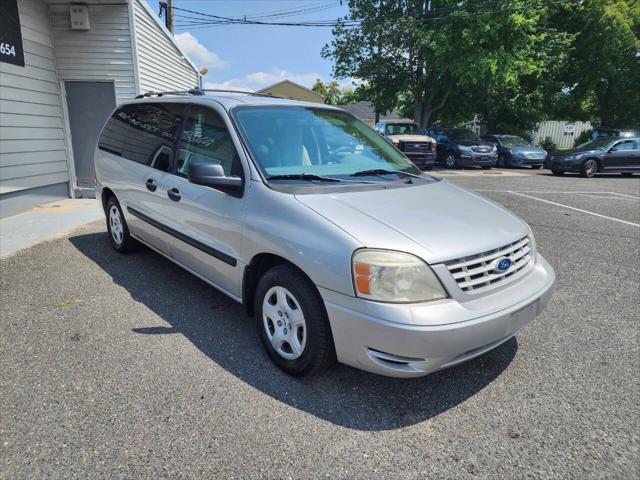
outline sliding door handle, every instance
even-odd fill
[[[167,193],[168,197],[172,200],[177,202],[181,200],[181,195],[178,189],[176,188],[172,188],[167,191]]]

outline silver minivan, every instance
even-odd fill
[[[105,124],[95,154],[97,194],[104,208],[110,239],[117,252],[128,253],[143,243],[245,306],[249,316],[255,316],[259,337],[270,358],[288,374],[303,376],[321,372],[337,361],[374,373],[398,377],[416,377],[469,360],[505,342],[527,325],[547,304],[555,278],[554,270],[537,251],[534,237],[528,225],[511,212],[480,195],[420,171],[403,154],[361,121],[340,109],[317,104],[251,96],[185,95],[149,95],[120,105]]]

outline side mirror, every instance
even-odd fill
[[[222,165],[216,164],[191,164],[189,167],[188,180],[192,183],[209,187],[237,196],[242,193],[242,179],[238,177],[226,177]]]

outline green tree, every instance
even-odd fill
[[[427,2],[412,0],[383,0],[376,3],[366,0],[349,0],[350,17],[363,19],[358,27],[339,25],[334,29],[334,41],[323,49],[323,55],[334,61],[334,74],[337,78],[354,77],[364,80],[369,91],[374,94],[370,99],[378,111],[390,110],[398,103],[399,95],[403,94],[405,110],[411,110],[413,119],[427,127],[437,118],[451,121],[471,118],[474,113],[480,113],[494,129],[507,111],[517,123],[532,123],[539,115],[547,76],[562,63],[562,48],[568,40],[549,25],[543,30],[537,27],[544,23],[548,10],[543,3],[519,0],[488,2],[481,3],[469,0],[432,0],[432,10],[427,11]]]
[[[640,3],[635,0],[584,0],[578,3],[556,6],[556,14],[552,16],[556,28],[565,30],[572,38],[571,45],[561,76],[560,90],[555,94],[561,101],[557,102],[556,112],[618,128],[640,128]]]
[[[323,96],[326,104],[333,105],[344,105],[354,103],[358,100],[358,95],[352,89],[341,89],[339,83],[336,81],[332,81],[324,83],[318,78],[312,88],[313,91]]]

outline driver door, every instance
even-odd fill
[[[606,154],[604,165],[605,170],[609,169],[614,170],[632,170],[636,168],[637,158],[634,159],[635,141],[632,139],[618,141],[612,146]]]

